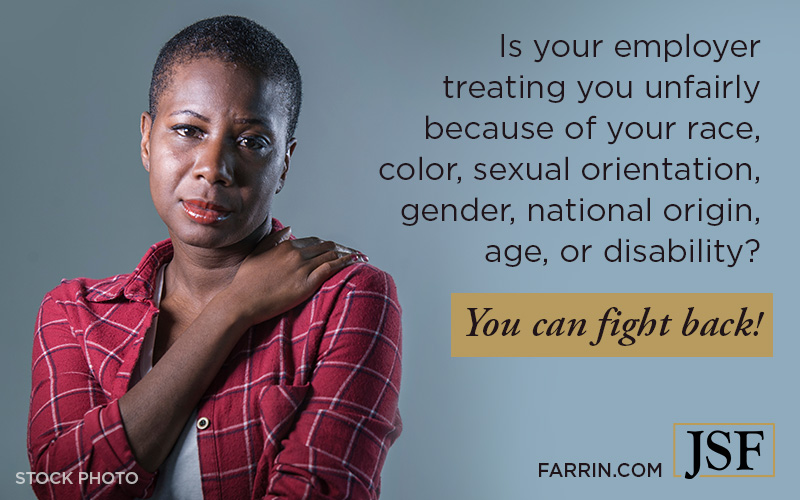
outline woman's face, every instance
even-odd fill
[[[201,58],[173,67],[170,80],[159,98],[155,120],[147,113],[142,114],[142,133],[141,154],[144,167],[149,173],[151,195],[158,213],[167,226],[173,241],[206,248],[222,248],[239,243],[255,244],[269,229],[273,197],[283,184],[296,140],[286,141],[288,119],[280,87],[264,76],[243,67],[212,58]]]

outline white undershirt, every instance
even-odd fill
[[[166,459],[159,468],[159,476],[154,493],[149,500],[195,500],[203,498],[196,426],[197,410],[195,408],[185,425],[178,439]],[[145,335],[138,364],[134,370],[133,378],[135,384],[147,373],[152,369],[153,354],[155,341],[158,316],[157,315]],[[155,307],[159,307],[163,289],[165,265],[160,268],[156,278],[153,303]]]

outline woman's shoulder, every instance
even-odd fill
[[[368,291],[386,294],[396,298],[396,287],[392,276],[388,273],[370,264],[364,263],[355,263],[343,269],[326,281],[322,288],[345,288],[351,290]]]
[[[118,326],[124,323],[131,323],[127,308],[120,309],[119,301],[113,299],[122,296],[123,285],[129,280],[130,274],[124,274],[101,279],[79,278],[62,280],[60,284],[45,294],[37,315],[36,335],[46,338],[49,344],[56,345],[63,343],[83,343],[86,338],[77,334],[86,330],[88,326],[100,322],[109,322],[109,314],[113,313],[113,323]]]
[[[122,294],[125,287],[131,279],[132,273],[126,273],[97,279],[82,277],[70,279],[62,279],[60,283],[45,295],[46,298],[51,298],[57,301],[74,301],[103,302],[117,298]]]
[[[324,283],[311,302],[316,302],[320,305],[329,304],[318,309],[317,313],[327,310],[335,311],[340,310],[359,311],[371,314],[381,310],[392,310],[398,316],[402,313],[394,280],[390,274],[372,265],[364,263],[357,263],[349,266],[340,271]]]

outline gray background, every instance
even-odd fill
[[[305,78],[305,100],[297,134],[299,144],[286,187],[278,198],[275,214],[299,234],[316,234],[362,249],[395,277],[404,311],[403,435],[389,454],[383,476],[385,499],[583,498],[784,498],[794,495],[798,440],[796,291],[797,81],[796,31],[800,12],[796,2],[504,2],[411,0],[403,2],[68,2],[20,2],[5,8],[0,25],[3,109],[1,129],[4,180],[0,205],[5,231],[2,262],[4,341],[0,364],[3,395],[0,466],[0,498],[33,498],[29,487],[14,484],[14,472],[29,470],[24,448],[32,329],[40,298],[63,277],[101,277],[131,270],[149,245],[167,235],[149,200],[146,175],[139,160],[139,114],[146,108],[150,69],[161,44],[181,28],[201,18],[227,13],[246,15],[272,29],[294,53]],[[450,357],[450,296],[454,292],[774,292],[774,358],[459,359]],[[567,154],[577,161],[623,157],[638,161],[693,156],[752,161],[762,179],[757,186],[740,183],[527,183],[382,183],[376,174],[380,163],[414,160],[420,155],[433,161],[550,161]],[[504,225],[479,223],[400,225],[401,204],[467,200],[475,196],[496,203],[556,202],[570,196],[600,201],[653,199],[683,201],[736,199],[756,206],[761,224],[595,224]],[[756,101],[596,101],[579,106],[569,97],[559,105],[530,101],[446,100],[441,95],[442,76],[489,80],[522,74],[531,79],[634,79],[682,77],[690,73],[707,77],[736,75],[762,80]],[[757,126],[761,142],[628,141],[613,147],[601,141],[424,141],[424,115],[443,120],[577,120],[593,114],[609,120],[749,120]],[[671,479],[672,422],[776,422],[778,476],[773,479]],[[653,38],[762,39],[755,59],[656,61],[604,57],[593,60],[553,59],[539,63],[498,57],[500,32],[521,40]],[[730,269],[721,265],[559,264],[556,252],[561,244],[633,237],[657,243],[667,238],[760,239],[754,261]],[[662,479],[537,479],[537,462],[662,462]],[[483,248],[489,243],[538,243],[549,249],[549,265],[508,268],[482,262]]]

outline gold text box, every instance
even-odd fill
[[[451,355],[455,357],[549,357],[553,356],[636,357],[662,356],[667,357],[769,357],[773,356],[772,293],[663,293],[641,294],[636,293],[514,294],[452,293],[451,298]]]

